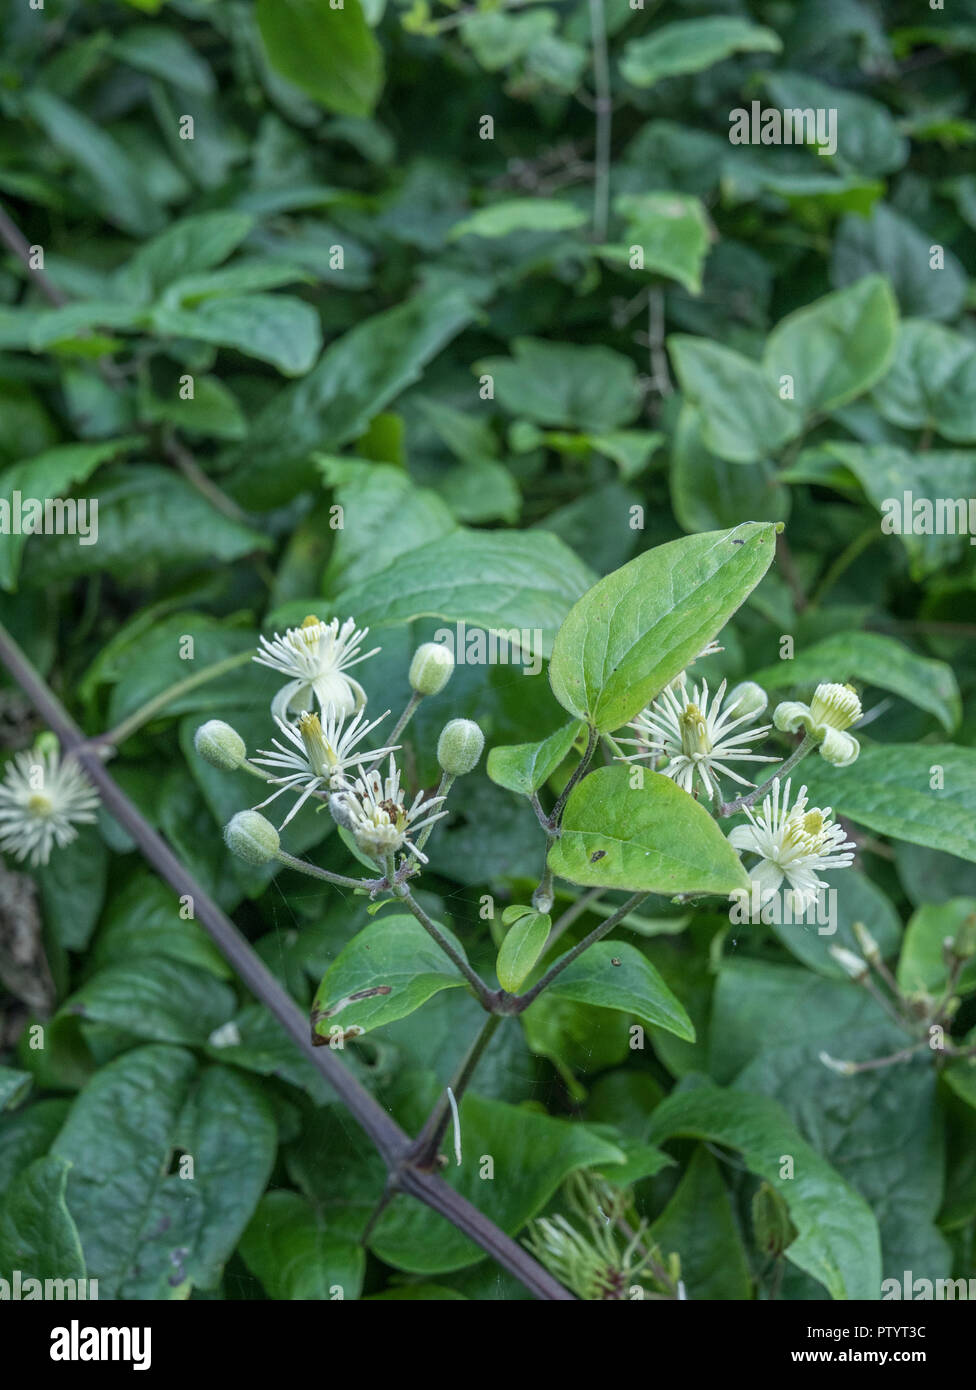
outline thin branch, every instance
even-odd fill
[[[517,996],[515,1012],[520,1013],[532,1003],[545,988],[569,965],[591,946],[603,938],[646,898],[649,894],[641,892],[634,895],[625,902],[621,908],[592,931],[567,953],[558,959],[535,985],[523,995]]]
[[[329,1048],[314,1047],[307,1019],[241,933],[175,855],[111,777],[101,758],[4,627],[0,624],[0,661],[98,790],[104,806],[129,835],[158,874],[175,892],[192,900],[196,918],[246,986],[268,1008],[304,1056],[328,1082],[375,1145],[390,1170],[398,1190],[414,1196],[452,1222],[536,1296],[544,1300],[563,1301],[574,1298],[543,1267],[464,1198],[435,1175],[416,1172],[406,1159],[412,1142],[374,1097],[348,1071]]]
[[[429,1115],[411,1150],[411,1159],[418,1168],[430,1169],[436,1160],[452,1112],[446,1091]],[[501,1021],[501,1015],[492,1014],[485,1022],[473,1041],[450,1087],[457,1103],[461,1099],[479,1061]]]
[[[817,745],[816,740],[806,733],[801,742],[790,756],[785,760],[771,777],[748,794],[741,796],[728,803],[720,803],[716,810],[716,816],[720,818],[729,817],[753,805],[758,798],[771,792],[774,784],[789,772]]]
[[[395,895],[400,898],[446,955],[469,982],[479,1001],[485,1009],[491,1011],[495,1000],[494,994],[462,955],[453,946],[416,900],[405,883],[399,883],[394,888]]]
[[[163,690],[142,705],[113,728],[87,741],[89,746],[116,748],[127,738],[186,693],[243,665],[252,659],[252,653],[249,648],[247,652],[238,653],[211,664]]]

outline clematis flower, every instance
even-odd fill
[[[862,717],[862,707],[857,693],[851,686],[834,683],[820,683],[809,705],[794,701],[783,702],[774,709],[773,721],[778,730],[794,733],[802,726],[810,736],[818,740],[822,757],[831,764],[841,767],[850,765],[857,759],[860,749],[859,740],[845,731]]]
[[[284,771],[286,775],[272,779],[278,789],[254,810],[261,809],[286,792],[302,790],[300,796],[280,827],[284,829],[310,797],[319,791],[336,791],[346,783],[346,769],[378,758],[394,751],[396,746],[388,746],[367,752],[357,747],[388,716],[389,711],[370,723],[365,723],[365,712],[361,711],[346,726],[331,706],[322,722],[316,713],[303,712],[296,728],[280,718],[275,719],[279,729],[293,747],[293,751],[276,739],[271,740],[277,752],[268,750],[253,759],[255,763]]]
[[[849,866],[853,860],[854,843],[845,841],[845,831],[831,819],[831,808],[807,808],[807,786],[802,786],[794,804],[790,805],[791,782],[788,778],[782,789],[777,778],[756,815],[751,808],[744,809],[749,823],[732,828],[727,837],[734,849],[759,855],[759,863],[748,871],[754,887],[762,896],[777,891],[785,878],[793,891],[795,907],[804,911],[816,901],[819,890],[830,886],[818,875],[823,871]]]
[[[70,757],[62,760],[58,751],[52,750],[44,753],[27,752],[19,753],[8,767],[0,789],[0,849],[12,853],[20,862],[29,858],[32,868],[47,864],[53,847],[65,847],[77,837],[76,825],[93,822],[99,799],[76,760]]]
[[[323,715],[332,707],[341,719],[366,704],[366,696],[360,684],[346,673],[352,667],[378,652],[379,647],[360,655],[360,645],[368,633],[368,628],[358,630],[352,617],[340,626],[337,617],[327,624],[311,614],[298,628],[288,629],[283,637],[276,632],[272,640],[260,637],[260,650],[253,660],[288,677],[288,683],[279,690],[272,701],[271,712],[276,719],[286,720],[290,709],[312,709],[316,701]]]
[[[391,753],[388,776],[384,779],[378,770],[368,771],[360,765],[360,775],[353,784],[340,789],[330,799],[330,807],[337,822],[350,830],[359,848],[366,854],[382,864],[388,855],[406,849],[422,863],[427,863],[427,858],[410,838],[448,813],[444,810],[435,810],[444,800],[443,795],[425,799],[421,791],[408,809],[402,801],[398,771]]]
[[[744,786],[755,785],[725,765],[734,761],[780,761],[776,757],[756,754],[747,746],[768,732],[771,725],[743,728],[755,716],[751,711],[733,718],[740,705],[739,698],[722,708],[727,684],[724,680],[710,700],[707,682],[693,688],[690,694],[685,684],[676,690],[669,687],[630,723],[638,738],[617,740],[622,744],[636,746],[639,752],[626,756],[623,761],[647,759],[656,760],[662,755],[670,759],[662,772],[691,794],[697,778],[712,800],[718,793],[718,775],[724,775]]]

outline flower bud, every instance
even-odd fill
[[[954,955],[961,960],[968,960],[976,954],[976,913],[970,913],[964,920],[958,930],[953,945]]]
[[[752,1217],[754,1234],[758,1248],[765,1254],[778,1257],[796,1239],[798,1232],[791,1219],[787,1203],[780,1192],[768,1182],[763,1182],[752,1199]]]
[[[832,957],[850,978],[856,981],[861,981],[869,974],[869,968],[866,962],[854,953],[840,946],[830,946],[829,953]]]
[[[214,718],[199,726],[194,735],[194,745],[196,752],[206,761],[219,769],[230,770],[238,768],[246,757],[246,747],[244,741],[234,728],[225,722]]]
[[[755,717],[761,714],[768,706],[768,697],[759,685],[751,681],[745,681],[735,686],[728,694],[726,700],[726,708],[738,718]]]
[[[484,746],[484,736],[478,724],[470,720],[454,719],[444,726],[439,739],[437,749],[438,762],[443,771],[452,776],[464,775],[472,771],[477,764]]]
[[[409,681],[412,689],[417,695],[428,696],[437,694],[445,687],[453,672],[455,664],[453,655],[446,644],[429,642],[421,645],[414,654],[409,670]]]
[[[275,859],[280,849],[280,838],[278,832],[268,819],[255,810],[246,810],[236,813],[224,830],[225,843],[232,852],[250,864],[260,865]]]
[[[853,931],[860,949],[865,959],[872,965],[878,965],[881,961],[881,953],[877,943],[870,932],[864,924],[856,921],[853,925]]]

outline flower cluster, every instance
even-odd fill
[[[401,790],[401,773],[394,758],[400,746],[396,741],[420,698],[441,691],[453,672],[453,658],[444,646],[428,642],[416,651],[409,670],[412,701],[386,742],[376,732],[391,711],[369,721],[364,688],[348,672],[381,649],[360,652],[369,630],[358,628],[354,619],[324,621],[309,615],[300,626],[261,640],[254,660],[287,678],[271,701],[271,713],[280,736],[249,761],[243,741],[233,728],[215,719],[198,728],[195,742],[198,753],[219,768],[243,768],[271,785],[271,794],[249,811],[237,814],[224,833],[231,850],[254,864],[282,857],[278,835],[313,797],[351,837],[358,851],[389,872],[401,852],[420,863],[428,862],[422,848],[434,824],[448,813],[442,808],[451,780],[476,765],[484,741],[479,727],[467,720],[452,720],[443,731],[437,752],[444,775],[437,795],[418,794],[408,806]],[[289,793],[295,800],[276,831],[258,812]],[[385,777],[377,768],[385,757],[389,759]]]
[[[774,892],[787,879],[796,909],[808,907],[827,884],[817,875],[823,870],[845,867],[852,863],[854,844],[845,842],[845,832],[830,819],[831,809],[807,808],[805,786],[790,806],[790,781],[781,789],[780,777],[815,746],[825,761],[844,768],[855,761],[860,751],[858,740],[847,730],[863,717],[859,697],[851,685],[819,683],[809,705],[796,701],[781,702],[773,711],[771,723],[755,724],[769,704],[765,692],[754,682],[744,682],[727,693],[725,679],[712,693],[706,680],[691,686],[685,669],[628,725],[635,737],[619,738],[617,743],[637,750],[620,756],[622,762],[646,761],[695,798],[703,793],[723,816],[742,809],[749,820],[727,836],[734,848],[759,855],[759,863],[750,871],[753,887],[763,893]],[[754,746],[774,729],[795,734],[802,728],[806,739],[776,774],[757,814],[750,808],[760,791],[731,764],[781,762],[779,757],[758,752]],[[721,777],[754,791],[726,807],[721,804]],[[711,641],[695,660],[722,652],[723,648]]]

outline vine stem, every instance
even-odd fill
[[[731,816],[754,804],[759,797],[768,793],[776,782],[789,772],[817,745],[817,741],[806,733],[803,739],[794,751],[767,781],[755,788],[752,792],[726,803],[720,803],[716,810],[717,817],[722,818]]]
[[[248,649],[205,667],[168,687],[146,702],[112,729],[87,741],[90,747],[116,747],[132,734],[149,722],[176,700],[198,687],[246,664],[252,657],[252,651]],[[264,774],[249,766],[247,770],[269,780]]]
[[[412,1141],[372,1095],[335,1056],[330,1047],[313,1047],[308,1020],[244,937],[115,782],[100,757],[4,626],[0,623],[0,661],[99,792],[104,806],[135,842],[149,864],[175,892],[192,900],[195,917],[247,988],[267,1007],[296,1046],[330,1085],[376,1147],[386,1164],[393,1187],[418,1199],[451,1222],[522,1283],[534,1296],[547,1301],[568,1301],[575,1297],[528,1253],[437,1175],[416,1170],[408,1159]]]
[[[603,0],[589,0],[595,92],[596,133],[593,232],[598,241],[606,241],[609,219],[609,187],[612,123],[612,103],[604,5]]]
[[[632,896],[613,914],[593,930],[568,952],[557,960],[534,986],[523,995],[517,996],[516,1003],[516,1012],[521,1012],[531,1004],[538,996],[561,972],[591,946],[603,938],[647,897],[649,893],[641,892]]]
[[[446,955],[470,983],[479,1001],[485,1009],[491,1011],[495,1001],[495,995],[459,952],[451,944],[413,896],[405,882],[394,885],[393,893],[400,898]]]
[[[412,1160],[419,1169],[430,1169],[435,1162],[451,1116],[450,1102],[445,1091],[425,1123],[411,1150]],[[473,1041],[450,1087],[457,1103],[459,1103],[481,1057],[502,1020],[502,1015],[492,1014],[487,1019]]]

